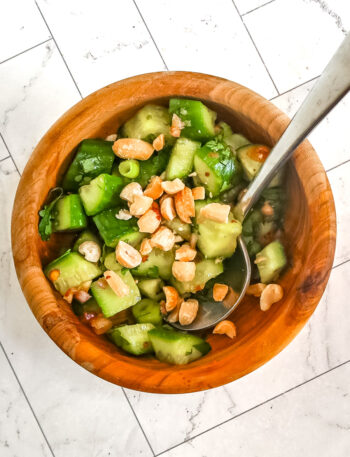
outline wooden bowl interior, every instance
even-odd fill
[[[334,250],[334,211],[332,197],[324,171],[310,145],[305,143],[288,166],[286,186],[289,198],[286,213],[285,228],[289,266],[280,281],[285,291],[284,299],[265,313],[260,311],[257,299],[246,297],[231,317],[238,329],[238,337],[232,341],[225,337],[209,335],[212,351],[206,356],[187,366],[168,366],[151,357],[136,358],[125,354],[103,337],[97,336],[76,317],[67,303],[49,286],[40,268],[67,248],[73,238],[69,235],[54,235],[48,243],[41,242],[37,232],[38,212],[51,188],[57,185],[70,162],[77,146],[82,139],[101,137],[116,132],[121,124],[146,103],[166,103],[171,96],[178,95],[200,99],[217,112],[220,119],[229,123],[234,131],[242,133],[253,142],[273,146],[289,120],[269,103],[249,90],[230,82],[210,77],[201,85],[202,76],[192,77],[188,84],[181,84],[184,72],[172,81],[160,78],[155,86],[140,87],[141,77],[133,78],[98,91],[73,108],[54,125],[41,141],[26,168],[16,198],[13,223],[13,238],[18,237],[21,229],[26,226],[23,243],[32,243],[24,256],[13,242],[13,250],[19,280],[29,303],[38,320],[54,341],[78,363],[101,377],[126,387],[154,392],[187,392],[209,388],[231,381],[253,370],[279,352],[299,331],[315,308],[327,281]],[[317,217],[315,205],[319,205],[317,198],[330,203],[323,208],[326,220],[322,222],[327,232],[323,241],[327,240],[327,245],[320,258],[315,259],[317,275],[313,276],[313,263],[311,258],[320,237],[319,233],[313,236]],[[308,150],[313,163],[312,176],[317,176],[317,183],[321,182],[322,196],[312,194],[301,168],[303,148]],[[21,219],[22,205],[29,205],[30,221]],[[22,195],[33,182],[37,182],[35,191],[29,198]],[[29,265],[35,268],[35,280],[29,278]],[[259,115],[260,111],[266,113],[265,118]]]

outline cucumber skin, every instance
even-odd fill
[[[119,212],[120,208],[113,208],[111,209],[105,210],[93,217],[93,220],[97,227],[99,232],[105,243],[109,247],[115,247],[121,239],[125,240],[128,235],[139,233],[138,228],[137,221],[134,217],[128,220],[119,220],[114,216]]]
[[[153,278],[161,278],[165,280],[169,280],[171,276],[171,270],[173,261],[174,263],[175,257],[174,250],[168,251],[163,251],[155,247],[148,256],[146,260],[137,267],[131,270],[133,275],[142,277]]]
[[[57,202],[54,207],[53,212],[54,217],[53,224],[53,230],[57,232],[61,231],[78,230],[84,229],[87,225],[87,219],[83,207],[81,200],[77,194],[72,194],[61,197]]]
[[[140,291],[142,296],[149,298],[153,300],[158,301],[162,298],[164,297],[163,289],[164,283],[160,278],[154,278],[150,279],[145,279],[139,280],[138,285]]]
[[[279,275],[282,270],[286,265],[287,261],[283,245],[277,240],[275,240],[267,245],[261,251],[257,253],[256,258],[256,262],[261,258],[265,260],[261,262],[257,262],[260,278],[262,283],[269,283],[278,279]],[[275,264],[271,270],[271,263]]]
[[[149,330],[148,334],[157,358],[162,362],[179,365],[186,364],[191,362],[207,354],[211,350],[211,346],[205,341],[198,336],[181,332],[177,332],[164,327]]]
[[[112,329],[108,334],[109,338],[119,347],[120,347],[125,351],[133,355],[141,355],[151,353],[153,352],[153,348],[150,340],[148,334],[150,330],[154,329],[154,325],[150,324],[136,324],[134,325],[127,325]],[[132,335],[132,331],[136,331],[136,335]]]
[[[172,150],[168,164],[166,170],[166,176],[167,180],[173,180],[177,178],[182,178],[188,176],[193,169],[194,157],[196,150],[200,148],[201,145],[200,142],[195,141],[185,138],[179,138],[176,142]]]
[[[99,139],[86,139],[81,142],[75,157],[69,167],[63,179],[62,188],[67,191],[76,191],[82,185],[88,184],[92,179],[103,173],[110,173],[111,171],[115,156],[112,149],[113,142],[106,141]],[[88,161],[92,168],[90,171],[84,171],[84,164]],[[81,176],[81,180],[77,182],[75,178]]]
[[[214,150],[209,146],[206,145],[196,151],[194,159],[194,168],[206,189],[215,197],[225,190],[238,184],[242,179],[242,167],[234,156],[231,153],[230,156],[224,155],[219,151]],[[208,185],[208,179],[203,175],[202,164],[203,163],[209,168],[208,173],[211,173],[215,181],[214,185]]]
[[[157,326],[161,325],[163,320],[160,310],[160,306],[158,302],[154,300],[150,299],[141,299],[137,304],[133,306],[131,310],[133,315],[135,319],[138,323],[149,323]]]
[[[196,264],[196,270],[195,277],[192,281],[186,282],[181,282],[172,277],[170,281],[177,290],[182,295],[186,293],[196,293],[198,286],[202,286],[211,279],[212,279],[223,273],[224,269],[222,263],[215,263],[215,261],[210,259],[206,259],[201,261]]]
[[[67,252],[47,265],[44,269],[44,273],[48,278],[51,271],[57,269],[60,271],[60,276],[56,281],[52,281],[55,287],[63,296],[67,291],[68,289],[79,286],[83,282],[94,279],[102,274],[101,270],[97,265],[87,261],[79,253],[67,251]]]
[[[214,125],[216,117],[216,113],[208,108],[201,102],[197,100],[180,99],[172,98],[169,102],[169,110],[170,114],[176,114],[184,123],[185,121],[185,127],[181,131],[181,137],[185,137],[197,141],[206,141],[214,137],[215,135]],[[186,126],[186,125],[189,121],[191,126]]]
[[[102,211],[113,207],[121,202],[120,193],[124,185],[123,180],[119,177],[106,174],[101,174],[93,180],[87,185],[80,187],[79,192],[85,211],[88,216],[94,216]]]

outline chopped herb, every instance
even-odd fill
[[[52,233],[52,219],[53,221],[52,212],[54,207],[56,203],[61,197],[63,193],[63,189],[58,187],[51,190],[50,196],[51,198],[54,193],[58,192],[57,197],[52,200],[48,205],[45,205],[43,209],[39,211],[39,215],[41,219],[39,223],[39,233],[43,241],[48,241]]]

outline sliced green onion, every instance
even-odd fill
[[[121,162],[118,167],[118,169],[121,175],[128,178],[136,178],[139,174],[140,170],[140,166],[138,161],[133,159],[129,159],[131,160],[126,160]]]

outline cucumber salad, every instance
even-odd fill
[[[224,122],[218,122],[216,113],[197,100],[171,98],[168,107],[151,104],[145,106],[122,125],[117,134],[111,134],[105,139],[86,139],[81,142],[60,186],[50,191],[47,203],[40,212],[39,232],[42,239],[48,241],[53,232],[76,233],[70,249],[45,267],[44,272],[55,288],[72,307],[75,314],[98,335],[104,335],[125,351],[136,356],[152,354],[163,363],[186,364],[208,353],[211,348],[203,336],[176,330],[170,324],[177,322],[186,327],[195,320],[200,306],[197,294],[212,294],[214,306],[236,291],[219,279],[225,268],[225,260],[234,255],[239,235],[243,237],[254,265],[253,284],[248,287],[247,293],[259,298],[261,310],[265,311],[284,296],[282,287],[275,283],[286,264],[286,258],[283,246],[283,212],[285,205],[285,193],[282,186],[283,171],[279,172],[241,225],[234,215],[234,207],[240,195],[259,171],[270,150],[268,146],[252,143]],[[232,338],[236,337],[236,327],[230,319],[219,323],[212,332]]]

